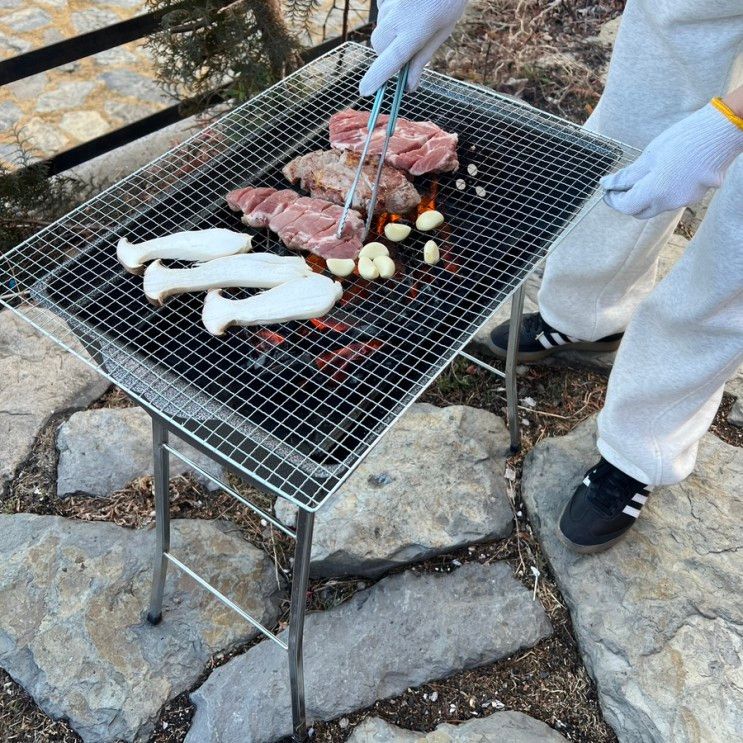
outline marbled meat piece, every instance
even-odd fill
[[[267,194],[261,198],[251,200],[247,195],[242,197],[246,205],[243,209],[243,216],[242,221],[249,226],[257,228],[268,227],[271,217],[284,211],[295,201],[299,198],[299,194],[290,189],[275,190],[271,189],[272,193]]]
[[[351,188],[360,157],[352,151],[331,150],[315,151],[294,159],[284,167],[283,172],[287,179],[312,195],[339,205],[344,204],[348,192]],[[385,163],[382,170],[375,213],[387,212],[397,214],[403,214],[416,207],[421,201],[420,195],[404,173]],[[371,194],[379,159],[378,155],[367,158],[362,177],[354,194],[353,207],[367,212],[371,198]]]
[[[395,131],[391,138],[385,160],[387,164],[416,176],[436,172],[455,172],[459,166],[457,152],[458,136],[445,131],[430,121],[421,122],[398,118]],[[360,153],[366,140],[369,112],[347,109],[332,115],[329,124],[330,140],[332,148]],[[370,154],[380,154],[384,139],[388,116],[379,115],[369,149]]]
[[[253,227],[267,227],[277,234],[287,247],[311,252],[324,258],[356,258],[361,250],[365,226],[360,214],[354,210],[350,210],[341,238],[336,238],[335,233],[343,208],[322,199],[300,196],[290,189],[257,188],[247,187],[239,190],[240,195],[232,198],[233,202],[246,207],[242,218],[243,222]],[[231,192],[230,197],[237,192]]]

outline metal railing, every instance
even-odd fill
[[[151,12],[89,32],[72,37],[0,62],[0,87],[148,36],[159,31],[164,16],[186,6],[186,2],[169,8]],[[182,101],[43,160],[49,176],[55,175],[168,126],[224,100],[223,90],[214,90],[210,95],[194,100]],[[343,42],[368,36],[377,12],[377,0],[371,0],[368,19],[365,24],[302,51],[301,56],[304,62],[309,62]],[[233,0],[215,0],[217,7],[230,5]]]

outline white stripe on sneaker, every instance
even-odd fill
[[[583,483],[586,487],[590,487],[591,483],[589,478],[590,477],[586,476],[583,481]]]
[[[647,496],[638,493],[633,496],[632,501],[633,501],[642,505],[644,505],[645,504],[647,500]]]
[[[548,349],[553,347],[553,345],[550,341],[546,336],[544,331],[537,336],[537,339],[543,347]]]
[[[551,332],[550,334],[552,338],[556,343],[558,345],[562,345],[566,343],[567,339],[564,337],[558,332]]]
[[[638,518],[640,514],[640,510],[628,505],[624,507],[623,512],[624,513],[633,517]]]

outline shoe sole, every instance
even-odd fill
[[[577,553],[582,554],[595,554],[603,552],[609,549],[624,538],[627,532],[625,532],[619,536],[607,542],[596,545],[584,545],[576,543],[569,539],[561,530],[560,525],[564,514],[569,504],[569,501],[563,508],[558,519],[556,530],[558,538],[564,546]]]
[[[602,342],[592,342],[570,343],[561,345],[538,351],[528,352],[519,352],[517,355],[517,363],[530,363],[539,361],[561,351],[573,350],[578,351],[599,353],[604,352],[612,352],[618,349],[621,341]],[[501,360],[506,360],[507,356],[506,350],[490,344],[486,340],[483,350],[487,352],[492,356]]]

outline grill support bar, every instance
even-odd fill
[[[299,743],[306,740],[307,734],[303,659],[303,634],[307,597],[310,558],[314,521],[314,513],[299,509],[297,515],[297,537],[293,570],[290,609],[289,638],[289,666],[293,727],[293,740]]]
[[[168,441],[168,432],[159,419],[153,415],[152,419],[154,468],[153,473],[156,513],[156,545],[150,603],[146,621],[153,625],[157,625],[161,620],[164,588],[167,571],[167,554],[170,548],[169,484],[169,454],[166,448]]]
[[[516,372],[518,343],[521,327],[525,290],[525,282],[522,282],[514,293],[512,299],[511,312],[505,369],[505,378],[508,414],[508,419],[511,441],[511,451],[515,453],[519,450],[521,441],[518,413],[518,402]]]
[[[168,430],[158,415],[149,410],[152,418],[154,479],[156,526],[156,541],[150,603],[146,617],[149,624],[156,625],[162,620],[162,607],[168,562],[184,572],[215,597],[288,652],[293,730],[293,740],[300,743],[307,739],[307,732],[303,656],[303,636],[314,520],[314,513],[298,509],[296,532],[292,531],[239,494],[169,445]],[[194,571],[170,553],[169,474],[169,458],[171,453],[214,482],[234,498],[268,520],[296,541],[293,570],[287,643]]]

